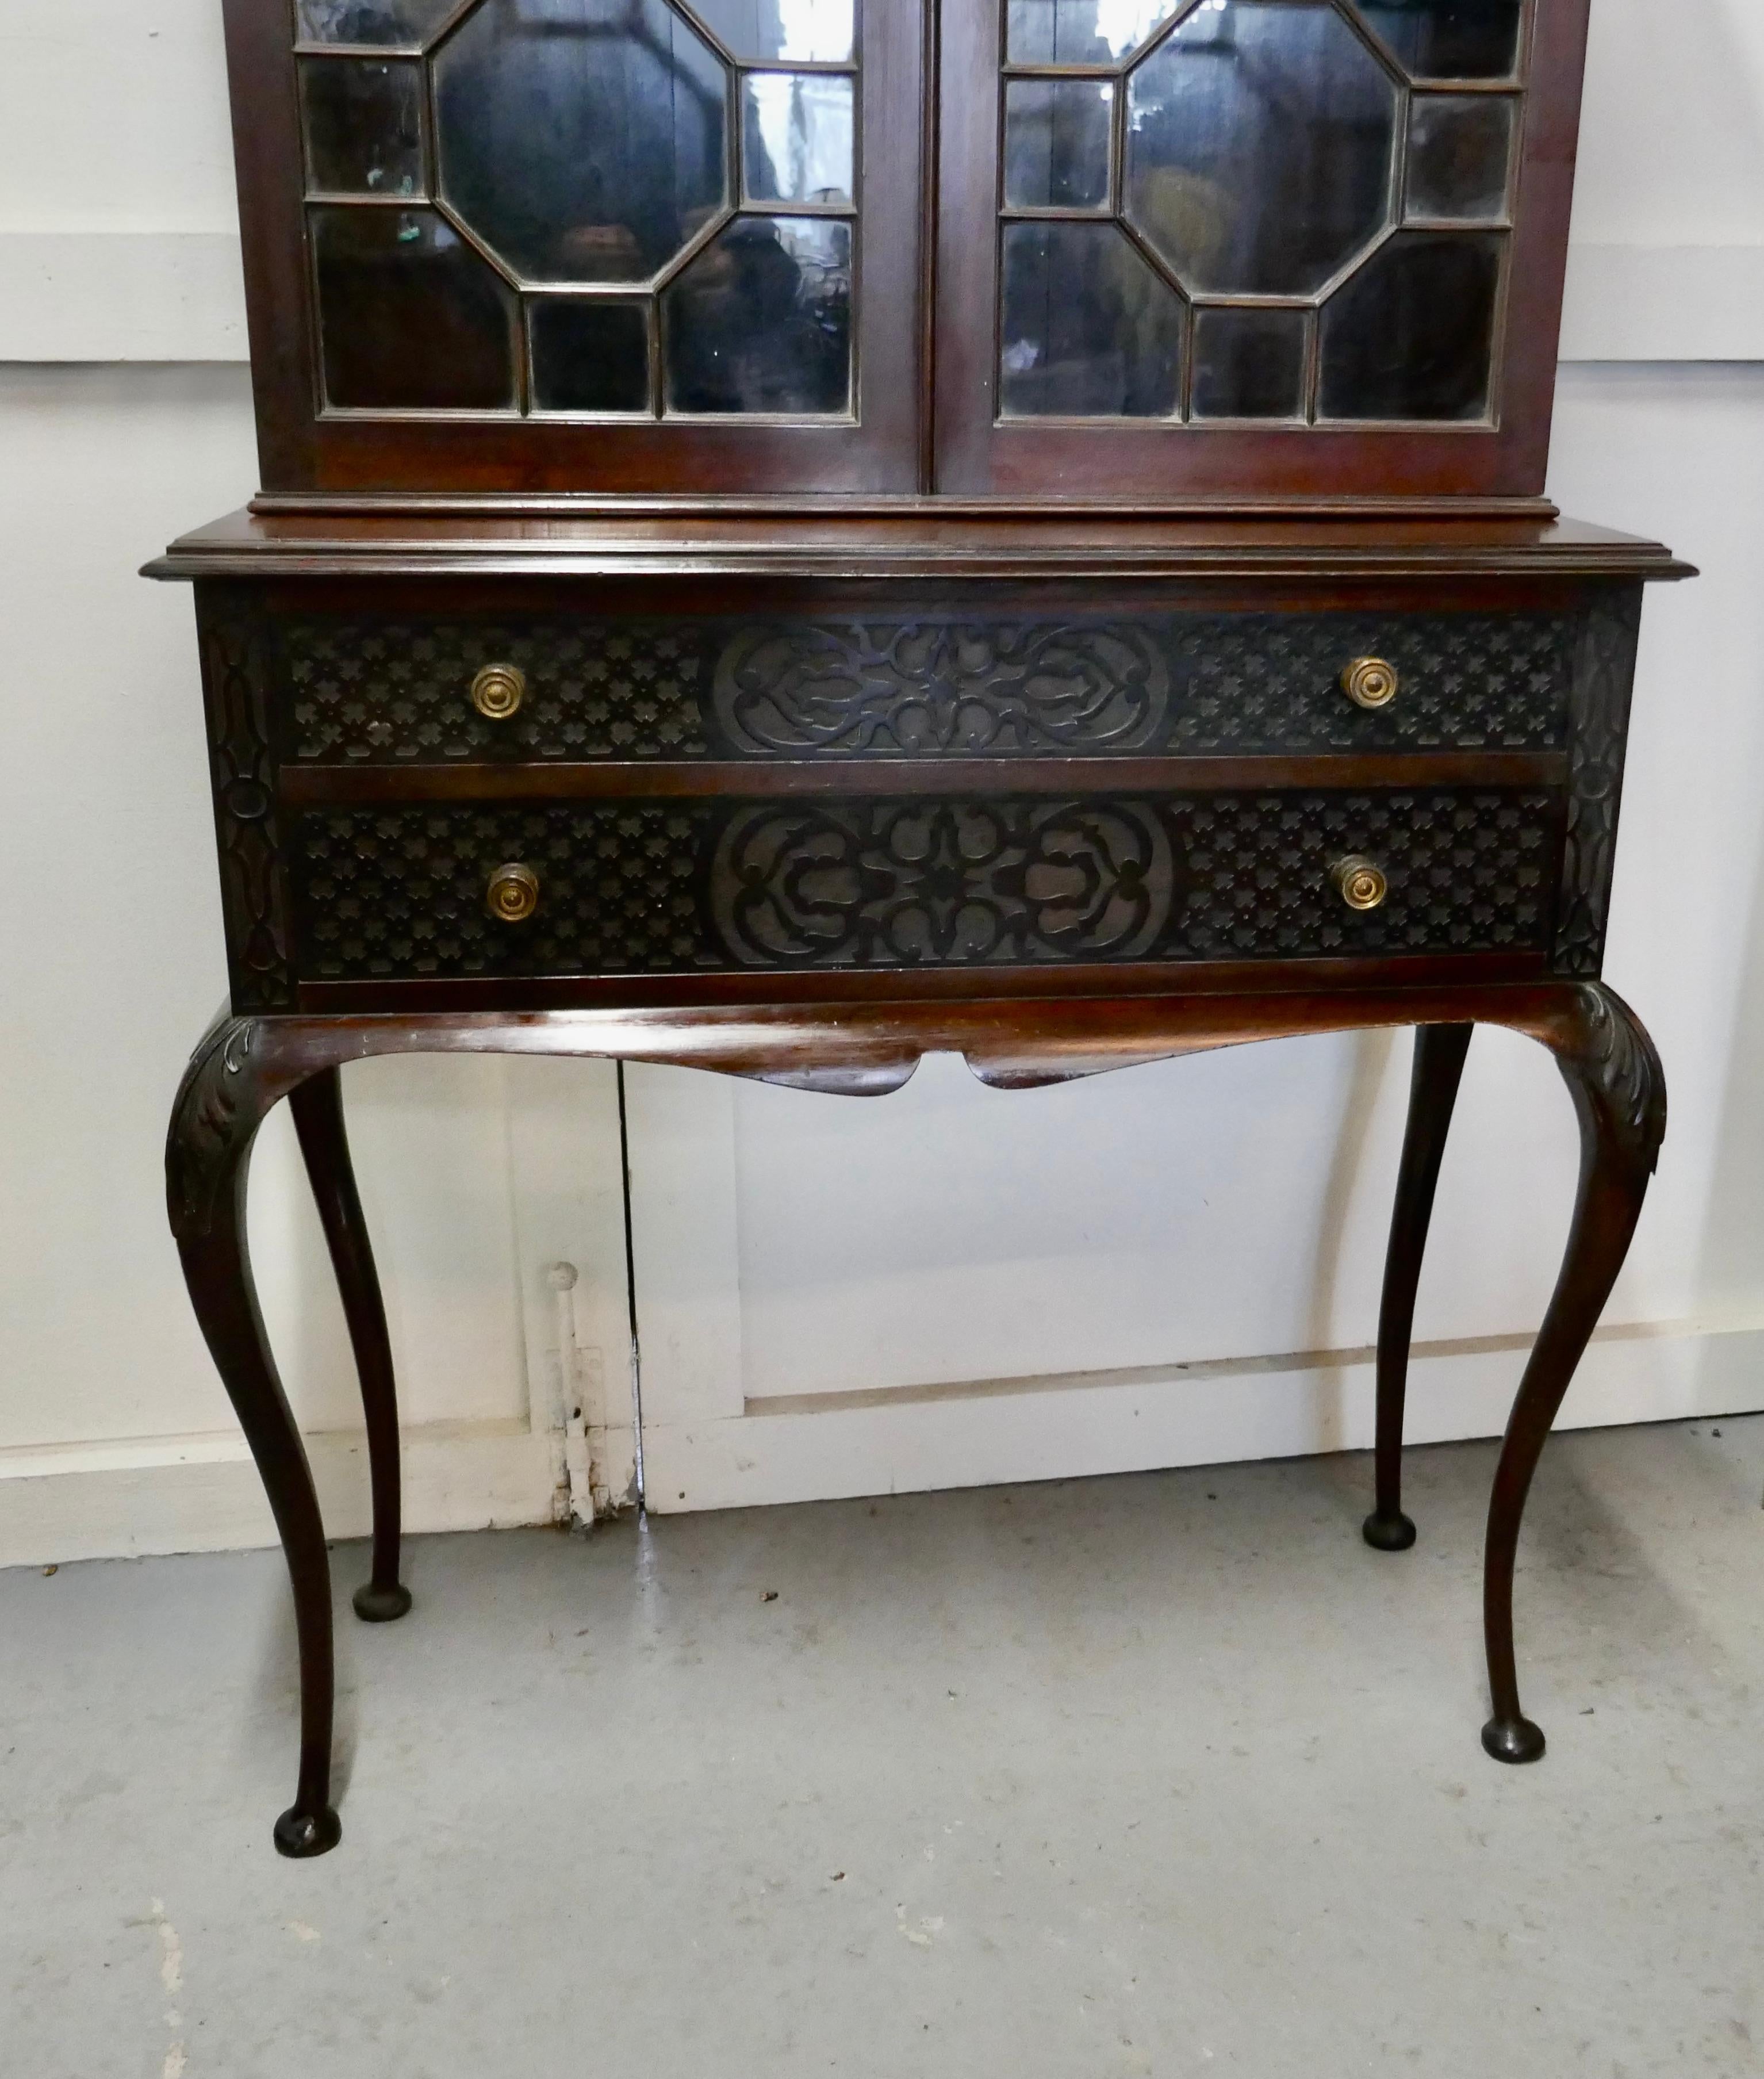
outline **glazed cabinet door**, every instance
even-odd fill
[[[269,491],[909,491],[917,480],[922,23],[916,0],[227,0],[266,484]]]
[[[1586,0],[946,0],[942,69],[938,425],[940,487],[972,494],[1030,490],[1094,496],[1536,495],[1542,488],[1586,23]]]

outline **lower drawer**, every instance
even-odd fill
[[[314,810],[296,820],[290,847],[297,976],[304,981],[992,967],[1543,952],[1549,940],[1562,844],[1562,799],[1551,792],[1457,789],[945,799],[628,801],[550,806],[431,805]],[[1352,906],[1338,870],[1350,860],[1369,865],[1348,891],[1373,906]]]

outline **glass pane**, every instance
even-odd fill
[[[744,60],[829,62],[846,62],[853,57],[854,0],[686,0],[691,10],[735,57]]]
[[[1258,418],[1296,419],[1304,416],[1306,319],[1303,312],[1241,309],[1202,309],[1195,313],[1193,342],[1194,368],[1190,412],[1195,419]]]
[[[533,410],[584,413],[646,412],[650,401],[646,305],[578,298],[533,299],[529,307],[533,358]]]
[[[1113,223],[1008,223],[1004,228],[1000,407],[1002,416],[1169,416],[1177,408],[1181,364],[1182,305]]]
[[[1448,78],[1503,78],[1512,76],[1517,61],[1523,0],[1356,0],[1361,15],[1414,76]]]
[[[1214,0],[1185,20],[1129,77],[1127,197],[1131,217],[1189,289],[1208,293],[1302,295],[1320,290],[1383,228],[1388,217],[1398,102],[1395,82],[1328,0]]]
[[[1489,404],[1495,315],[1504,236],[1402,233],[1391,241],[1327,303],[1322,315],[1319,416],[1347,420],[1465,420],[1486,416]]]
[[[296,0],[296,26],[299,40],[307,42],[355,44],[373,47],[413,47],[426,40],[452,10],[455,0]]]
[[[667,408],[680,413],[843,414],[850,409],[851,384],[851,315],[852,226],[837,219],[749,217],[735,220],[671,283],[663,299]]]
[[[660,0],[486,0],[433,59],[440,191],[486,244],[525,280],[587,282],[642,279],[653,274],[725,204],[725,69],[696,31]]]
[[[1181,0],[1009,0],[1006,32],[1007,58],[1014,64],[1106,63],[1122,57],[1135,48],[1181,4]]]
[[[514,406],[513,295],[494,270],[435,211],[341,206],[311,210],[324,390],[332,407],[368,408],[509,409]]]
[[[1005,191],[1006,204],[1022,207],[1089,207],[1106,206],[1108,200],[1110,148],[1114,84],[1091,79],[1074,81],[1013,80],[1006,86]]]
[[[1407,178],[1407,215],[1415,217],[1468,221],[1498,220],[1505,215],[1516,103],[1505,98],[1482,94],[1472,96],[1416,95],[1411,104]]]
[[[419,195],[423,190],[420,68],[416,62],[321,58],[302,61],[299,69],[309,190],[317,192]]]
[[[744,176],[748,199],[850,206],[853,196],[854,120],[853,81],[848,76],[762,73],[746,75],[743,97]]]

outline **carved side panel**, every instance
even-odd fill
[[[1583,624],[1573,683],[1570,801],[1561,895],[1554,939],[1553,965],[1564,976],[1592,977],[1600,973],[1607,927],[1642,596],[1638,585],[1605,595],[1596,603]]]
[[[199,596],[200,628],[211,772],[232,1005],[237,1012],[290,1008],[293,1002],[286,879],[281,853],[270,723],[273,684],[268,630],[245,596],[226,588],[204,589]]]

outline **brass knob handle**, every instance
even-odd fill
[[[537,876],[529,867],[518,862],[500,865],[490,876],[487,888],[486,904],[489,914],[500,922],[512,923],[522,922],[533,915],[538,906],[540,889]]]
[[[1350,701],[1364,709],[1376,710],[1389,705],[1397,696],[1401,682],[1396,668],[1380,658],[1367,657],[1352,660],[1340,674],[1340,686]]]
[[[474,708],[487,718],[496,722],[511,717],[520,709],[527,691],[525,673],[516,665],[494,663],[479,669],[470,686],[470,697]]]
[[[1362,912],[1373,910],[1383,904],[1388,894],[1388,881],[1384,872],[1373,861],[1361,856],[1350,856],[1335,864],[1330,869],[1330,876],[1345,904],[1352,910]]]

